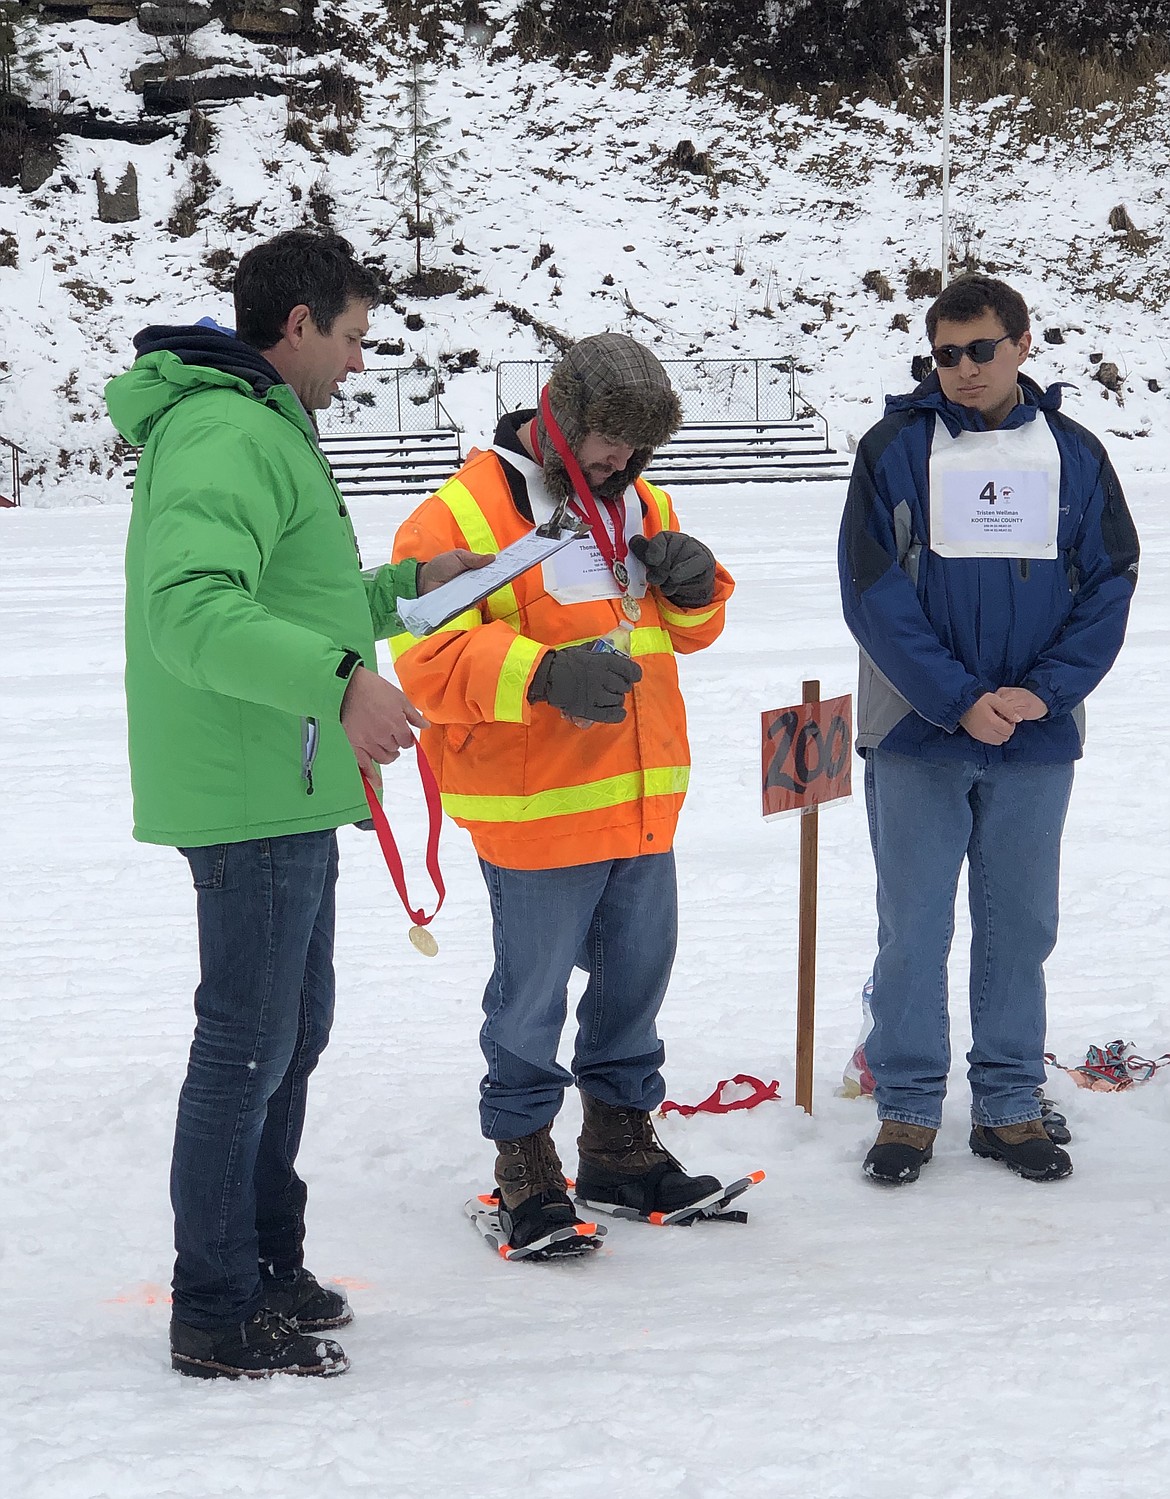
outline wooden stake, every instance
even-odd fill
[[[814,805],[803,812],[801,818],[799,882],[799,917],[796,1070],[796,1104],[812,1115],[815,1002],[818,854],[818,808]],[[820,702],[820,684],[818,680],[806,680],[803,684],[803,702],[807,704]]]

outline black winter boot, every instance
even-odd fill
[[[883,1120],[876,1140],[864,1160],[862,1170],[867,1177],[886,1185],[899,1186],[917,1181],[922,1166],[931,1160],[936,1129],[890,1120]]]
[[[979,1125],[974,1126],[970,1138],[970,1148],[978,1157],[999,1160],[1020,1176],[1033,1181],[1055,1181],[1069,1176],[1074,1168],[1070,1155],[1051,1139],[1042,1120],[1036,1119],[995,1128]]]
[[[648,1111],[607,1105],[582,1090],[583,1126],[579,1141],[579,1171],[574,1190],[579,1199],[590,1204],[627,1208],[643,1218],[659,1213],[672,1214],[721,1191],[721,1182],[713,1176],[691,1177],[658,1140]]]
[[[209,1379],[267,1378],[279,1374],[302,1376],[330,1377],[344,1373],[350,1364],[339,1344],[302,1333],[296,1326],[265,1306],[246,1322],[210,1333],[172,1319],[170,1328],[171,1366],[182,1374]]]
[[[323,1287],[310,1272],[302,1267],[291,1276],[274,1277],[269,1266],[261,1264],[261,1280],[266,1306],[289,1321],[294,1321],[301,1332],[316,1332],[339,1328],[353,1321],[353,1314],[344,1291],[339,1288]]]
[[[551,1137],[551,1124],[520,1139],[496,1142],[498,1151],[495,1171],[500,1207],[500,1221],[512,1249],[527,1246],[561,1228],[571,1227],[581,1222],[569,1197],[560,1161]],[[579,1252],[577,1241],[569,1240],[563,1249],[553,1242],[544,1252],[549,1255]]]

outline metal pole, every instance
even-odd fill
[[[801,813],[799,882],[798,967],[796,1068],[796,1105],[810,1115],[813,1111],[813,1081],[818,863],[818,810],[815,804]],[[803,684],[803,703],[816,705],[820,700],[820,684],[818,680],[805,680]]]
[[[945,7],[943,65],[942,140],[942,199],[940,281],[944,289],[949,282],[949,200],[950,176],[951,58],[952,0],[946,0]]]

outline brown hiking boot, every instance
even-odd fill
[[[691,1177],[658,1139],[648,1111],[607,1105],[582,1090],[583,1126],[579,1141],[579,1174],[574,1188],[578,1199],[596,1207],[629,1209],[637,1216],[648,1217],[653,1213],[672,1213],[720,1193],[722,1183],[713,1176]]]
[[[1071,1174],[1073,1165],[1070,1155],[1052,1140],[1041,1118],[995,1127],[977,1125],[973,1127],[970,1139],[970,1148],[978,1157],[998,1160],[1026,1179],[1036,1181],[1050,1181],[1062,1179]]]
[[[561,1163],[551,1136],[551,1124],[520,1139],[496,1142],[498,1152],[495,1171],[500,1207],[500,1219],[512,1248],[525,1247],[561,1228],[570,1227],[580,1222],[569,1197]]]
[[[937,1129],[891,1120],[883,1120],[877,1139],[865,1158],[862,1169],[866,1176],[880,1183],[897,1186],[917,1181],[922,1166],[931,1160]]]

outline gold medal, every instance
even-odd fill
[[[424,927],[414,924],[408,931],[409,940],[420,953],[429,957],[433,957],[437,955],[439,948],[435,937]]]
[[[628,593],[622,596],[620,606],[625,616],[634,623],[640,619],[642,611],[639,600]]]

